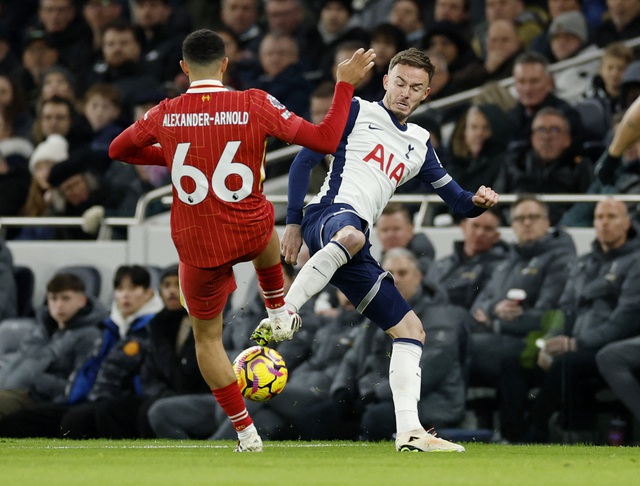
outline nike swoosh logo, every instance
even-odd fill
[[[319,270],[316,266],[312,266],[312,269],[317,271],[319,273],[324,277],[326,278],[326,275]]]
[[[370,130],[382,130],[382,128],[377,127],[371,124],[369,124],[368,127]]]

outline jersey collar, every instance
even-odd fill
[[[198,80],[191,83],[187,93],[201,93],[221,91],[227,91],[227,88],[225,88],[221,81],[212,79],[205,79],[203,80]]]

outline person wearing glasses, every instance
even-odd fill
[[[557,307],[560,295],[567,279],[569,265],[575,260],[576,252],[574,243],[570,235],[562,229],[550,227],[548,206],[532,195],[521,195],[510,209],[511,226],[516,240],[512,245],[510,255],[495,268],[490,279],[471,306],[471,313],[477,323],[472,336],[472,354],[470,372],[470,384],[474,386],[497,387],[503,359],[526,357],[527,343],[536,332],[542,335],[541,318],[545,312]]]
[[[624,379],[624,368],[621,373],[615,363],[622,355],[635,360],[634,350],[629,349],[626,355],[606,345],[640,334],[640,301],[637,296],[640,289],[640,238],[633,226],[625,203],[610,197],[597,203],[594,213],[595,236],[591,251],[580,256],[570,267],[564,289],[558,293],[558,303],[554,311],[557,317],[546,333],[536,344],[539,349],[534,366],[527,368],[514,360],[504,362],[501,372],[500,394],[501,406],[500,423],[503,438],[511,442],[544,443],[550,440],[564,442],[600,442],[598,430],[596,392],[605,386],[600,373],[609,379],[613,376],[621,397],[632,390],[632,385]],[[539,388],[534,399],[530,399],[529,390],[534,387]],[[560,412],[556,420],[551,420],[555,412]],[[616,378],[627,382],[623,386]]]
[[[586,192],[593,179],[593,165],[590,159],[579,155],[575,152],[568,118],[561,110],[551,107],[544,107],[534,116],[530,138],[530,148],[523,153],[514,153],[503,166],[494,185],[500,193],[563,194],[580,194]],[[549,214],[551,225],[556,225],[564,213],[570,206],[565,204],[551,204]]]

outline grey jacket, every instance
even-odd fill
[[[108,311],[95,298],[89,297],[89,303],[71,319],[64,330],[59,330],[44,306],[37,310],[36,316],[38,323],[22,345],[20,349],[7,364],[0,369],[0,389],[16,389],[29,390],[34,398],[41,401],[56,402],[64,401],[65,387],[70,374],[87,359],[100,335],[98,324],[108,315]]]
[[[596,351],[608,343],[640,334],[640,238],[632,228],[626,243],[619,248],[603,253],[600,245],[596,240],[592,244],[592,251],[578,259],[572,267],[569,278],[561,297],[559,305],[565,316],[565,329],[551,329],[550,334],[569,334],[576,338],[578,348],[585,348]]]
[[[9,249],[4,240],[0,239],[0,320],[11,317],[17,316],[17,291],[16,284],[13,272],[13,259]]]
[[[560,296],[567,280],[569,265],[575,261],[576,253],[574,242],[569,234],[559,229],[552,229],[548,234],[539,240],[522,245],[517,244],[513,246],[513,251],[508,258],[496,267],[491,279],[474,302],[471,310],[481,309],[494,320],[494,332],[522,337],[526,336],[529,332],[540,329],[541,316],[546,311],[557,308]],[[524,313],[513,321],[505,321],[498,319],[494,312],[496,304],[506,298],[507,291],[512,288],[523,289],[527,295],[523,303]]]
[[[508,244],[501,240],[489,250],[470,258],[464,254],[464,241],[455,241],[453,254],[437,260],[431,265],[425,279],[434,282],[445,288],[450,303],[470,310],[475,300],[492,275],[496,266],[509,256],[510,248]]]

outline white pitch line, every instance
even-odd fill
[[[93,449],[227,449],[234,448],[236,445],[192,444],[186,444],[164,445],[159,444],[123,445],[55,445],[31,446],[16,444],[1,444],[0,449],[6,449],[45,450],[70,450]],[[330,443],[292,444],[278,444],[277,442],[265,443],[265,448],[311,448],[334,447],[368,447],[367,443],[344,443],[334,444]]]

